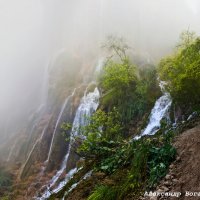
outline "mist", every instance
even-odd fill
[[[141,0],[139,1],[133,0],[50,0],[0,0],[0,98],[0,139],[0,144],[14,133],[6,130],[11,126],[18,127],[21,122],[26,119],[29,114],[41,104],[44,73],[45,69],[52,60],[62,52],[67,55],[73,55],[77,54],[83,59],[87,59],[91,54],[97,57],[101,56],[101,46],[107,36],[112,35],[123,37],[132,48],[136,52],[142,53],[152,58],[152,60],[157,61],[163,56],[170,53],[178,40],[179,35],[183,30],[188,29],[200,33],[199,19],[200,17],[200,1],[196,0]]]

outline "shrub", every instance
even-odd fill
[[[165,176],[168,170],[168,168],[170,164],[175,158],[176,152],[175,148],[171,145],[167,143],[168,144],[163,144],[165,145],[159,148],[157,147],[151,147],[149,150],[150,154],[149,155],[148,163],[149,171],[149,176],[148,185],[150,188],[154,186],[161,178]]]
[[[87,200],[103,200],[101,199],[110,200],[116,200],[117,198],[117,190],[113,187],[101,185],[99,186],[98,186],[88,198]]]

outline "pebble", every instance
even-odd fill
[[[171,180],[175,183],[177,183],[179,181],[176,179]]]
[[[174,168],[174,164],[171,164],[169,167],[170,169]]]
[[[172,184],[168,181],[167,181],[165,182],[164,183],[165,186],[170,186]]]
[[[171,178],[171,176],[170,175],[166,175],[165,179],[168,180],[172,179]]]
[[[165,192],[161,189],[158,189],[157,191],[158,193],[162,193]]]
[[[174,177],[172,178],[176,177],[176,174],[172,172],[171,175],[172,176]]]
[[[179,158],[178,156],[176,159],[177,162],[180,162],[181,160],[180,156]]]
[[[163,192],[168,192],[169,190],[170,189],[165,186],[160,187],[165,191]]]

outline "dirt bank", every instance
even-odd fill
[[[158,197],[160,198],[153,197],[149,198],[152,200],[161,199],[168,199],[172,200],[176,199],[185,200],[193,200],[200,199],[200,124],[194,128],[188,130],[184,132],[180,135],[175,138],[174,146],[177,148],[177,158],[175,162],[171,164],[168,175],[163,179],[155,191],[160,192],[181,192],[181,195],[178,197]]]

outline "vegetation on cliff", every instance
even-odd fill
[[[162,119],[160,130],[152,137],[147,136],[143,137],[139,140],[133,140],[134,136],[140,134],[142,130],[147,123],[147,118],[156,100],[161,94],[158,77],[166,82],[166,89],[172,97],[174,104],[180,106],[186,116],[193,112],[199,110],[200,94],[200,69],[199,65],[200,61],[200,39],[193,34],[187,31],[182,33],[180,41],[173,54],[161,60],[158,67],[148,65],[145,67],[141,67],[132,62],[129,56],[129,47],[120,40],[110,37],[106,45],[110,54],[109,58],[105,61],[102,71],[98,78],[98,86],[101,91],[100,105],[97,111],[88,119],[89,123],[85,126],[78,129],[80,135],[74,135],[74,141],[75,149],[78,155],[84,158],[84,162],[78,164],[84,168],[80,172],[81,176],[77,175],[71,180],[67,184],[58,194],[52,194],[50,199],[61,198],[75,184],[79,182],[85,173],[91,170],[95,173],[102,173],[104,178],[94,181],[93,185],[81,183],[85,187],[91,188],[83,199],[94,200],[100,200],[104,199],[109,200],[136,199],[145,193],[144,192],[155,188],[159,181],[167,174],[169,166],[175,159],[177,150],[173,147],[172,142],[177,130],[190,127],[177,126],[176,130],[172,125],[168,123],[171,120]],[[72,128],[65,123],[62,128],[67,129]],[[0,176],[0,184],[3,179]]]
[[[161,60],[158,68],[158,72],[161,79],[167,81],[167,89],[170,93],[174,101],[178,105],[183,108],[190,109],[190,113],[193,110],[200,110],[199,104],[200,100],[200,53],[199,55],[200,47],[200,38],[196,37],[194,33],[186,31],[181,34],[181,39],[177,47],[175,52],[171,55]]]
[[[142,69],[131,62],[127,54],[128,46],[111,38],[107,46],[112,53],[105,64],[99,79],[99,86],[102,91],[102,96],[100,108],[90,119],[90,123],[80,130],[86,138],[80,146],[78,151],[86,160],[90,160],[91,168],[95,171],[100,171],[106,174],[107,178],[113,180],[114,184],[101,182],[94,187],[87,200],[97,200],[106,199],[111,200],[120,199],[137,198],[146,191],[154,188],[161,179],[167,174],[170,163],[175,160],[176,150],[172,145],[172,141],[177,131],[181,129],[182,125],[177,127],[177,129],[170,128],[164,120],[160,129],[154,137],[145,137],[137,141],[130,139],[130,135],[128,129],[131,122],[139,120],[144,122],[142,117],[149,112],[160,93],[158,86],[157,73],[160,79],[166,81],[166,89],[171,95],[174,103],[183,108],[186,115],[199,108],[200,94],[199,88],[200,88],[199,76],[200,72],[199,64],[200,58],[200,40],[192,32],[186,31],[181,34],[180,41],[173,55],[167,57],[161,60],[157,69],[153,68]],[[122,178],[116,182],[114,177],[119,175],[120,171],[124,173]]]
[[[124,44],[121,40],[117,39],[109,38],[107,47],[112,53],[110,58],[106,62],[103,68],[101,75],[99,79],[99,85],[103,92],[103,96],[101,104],[104,106],[104,109],[109,110],[116,106],[119,112],[121,117],[121,121],[126,124],[135,118],[141,117],[147,112],[151,109],[156,99],[160,95],[160,91],[158,85],[156,72],[155,68],[151,67],[141,68],[132,63],[126,51],[128,51],[128,46]]]
[[[130,133],[131,121],[144,121],[143,116],[149,113],[155,101],[161,93],[159,87],[155,68],[150,68],[142,69],[131,62],[126,51],[129,48],[120,41],[111,39],[108,43],[112,56],[106,61],[99,79],[99,86],[102,91],[102,97],[100,107],[92,117],[88,119],[90,123],[79,130],[81,137],[76,136],[75,140],[80,141],[83,135],[85,138],[78,149],[78,154],[91,162],[90,167],[93,171],[102,172],[108,177],[115,177],[121,171],[126,170],[122,179],[113,185],[107,184],[98,184],[87,199],[92,200],[99,200],[103,197],[106,199],[123,199],[128,196],[137,197],[145,190],[152,189],[162,177],[166,175],[169,165],[175,158],[176,151],[171,144],[171,137],[160,134],[165,131],[164,127],[160,132],[158,136],[151,138],[146,137],[139,140],[132,140],[133,136],[140,132]]]

